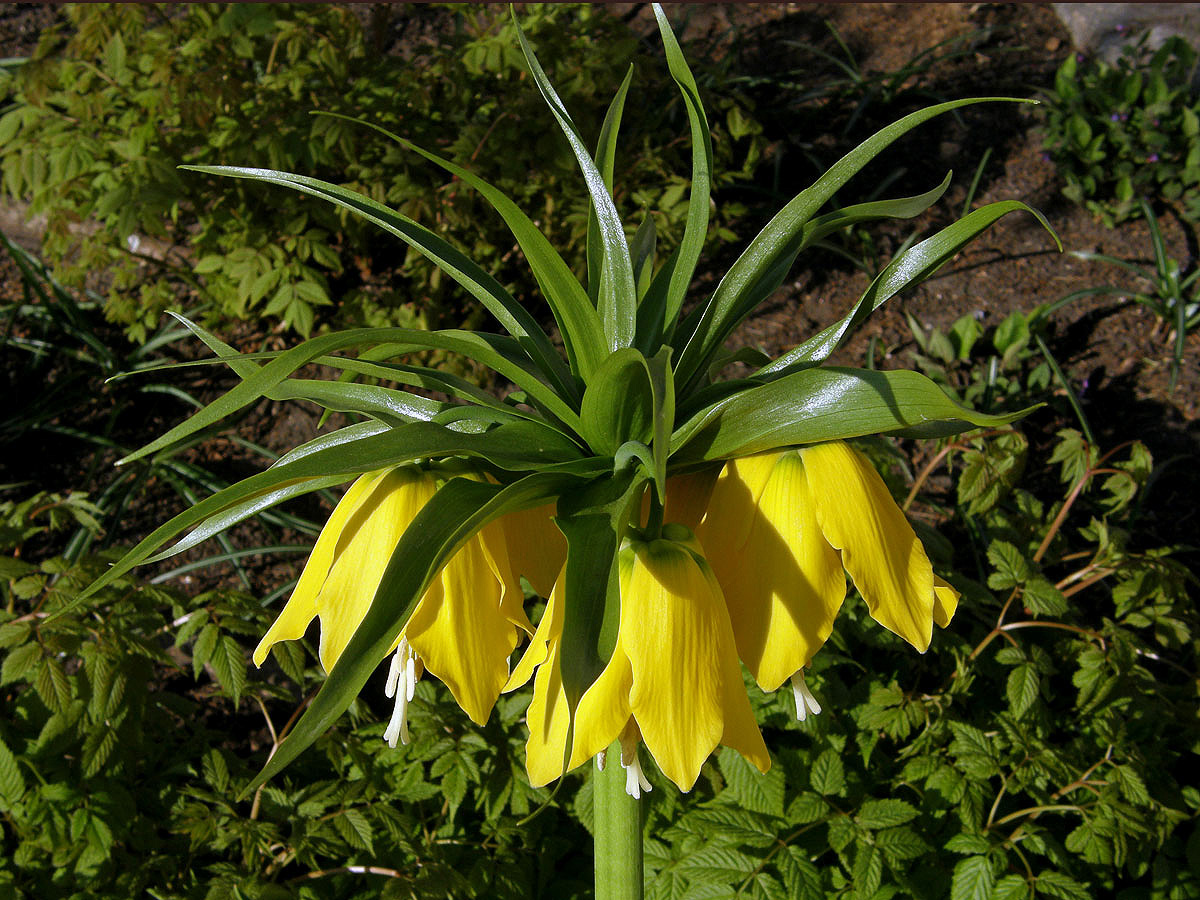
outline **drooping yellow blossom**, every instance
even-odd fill
[[[689,530],[681,525],[666,525],[661,540],[629,540],[620,553],[620,623],[616,644],[607,666],[579,701],[569,768],[574,768],[621,737],[631,792],[648,787],[636,762],[636,742],[639,735],[663,773],[685,791],[692,787],[706,758],[720,743],[738,750],[763,772],[771,763],[744,689],[728,612],[719,586]],[[527,767],[534,786],[547,783],[562,774],[568,729],[568,709],[558,659],[562,626],[562,597],[555,589],[531,645],[506,687],[513,688],[527,680],[534,665],[539,665],[528,717]]]
[[[566,552],[545,508],[505,517],[487,526],[456,553],[427,588],[393,647],[396,652],[388,682],[388,694],[397,698],[397,712],[388,733],[390,742],[406,734],[403,715],[421,667],[441,679],[473,722],[485,722],[508,675],[508,658],[517,644],[518,630],[533,631],[522,607],[521,574],[535,584],[545,584],[548,568],[559,569]],[[369,609],[393,551],[404,532],[438,488],[434,474],[414,466],[401,466],[360,476],[342,498],[321,533],[289,601],[254,652],[255,664],[261,665],[273,643],[302,637],[314,617],[321,619],[319,660],[330,671]],[[535,535],[543,556],[516,553],[516,535]]]
[[[958,592],[935,575],[922,545],[870,462],[844,442],[830,442],[787,451],[761,454],[727,462],[711,491],[697,536],[723,590],[741,658],[764,690],[774,690],[803,669],[828,637],[845,595],[844,567],[862,595],[873,618],[923,652],[929,647],[933,623],[946,627],[957,605]],[[798,708],[807,690],[802,681],[796,684]]]

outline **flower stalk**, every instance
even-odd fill
[[[595,900],[642,900],[644,879],[643,860],[643,800],[627,792],[628,772],[621,762],[622,746],[619,740],[614,742],[603,755],[605,761],[602,769],[597,761],[592,773],[593,787]]]

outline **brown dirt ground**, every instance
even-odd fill
[[[1046,4],[727,4],[670,7],[670,16],[713,55],[731,53],[749,80],[740,84],[762,121],[783,123],[771,145],[780,175],[770,189],[784,200],[814,177],[813,156],[826,166],[855,141],[898,115],[938,99],[983,95],[1032,96],[1050,84],[1058,64],[1070,49],[1068,36]],[[1186,363],[1175,390],[1168,391],[1169,336],[1151,313],[1123,296],[1079,300],[1057,313],[1053,349],[1073,382],[1104,450],[1130,438],[1146,441],[1158,461],[1190,460],[1194,465],[1176,465],[1168,485],[1155,489],[1150,519],[1160,542],[1193,541],[1197,529],[1195,498],[1199,495],[1200,333],[1189,336]],[[882,249],[894,248],[913,230],[928,235],[961,212],[972,174],[990,149],[974,204],[1019,198],[1044,213],[1067,250],[1096,250],[1145,264],[1151,258],[1147,227],[1139,221],[1108,230],[1061,196],[1055,169],[1042,157],[1037,115],[1030,106],[987,104],[929,123],[862,174],[866,181],[900,172],[887,197],[926,191],[954,168],[955,182],[945,199],[919,219],[873,232]],[[861,366],[870,346],[882,348],[874,363],[883,368],[909,365],[914,343],[904,315],[943,329],[960,316],[974,314],[985,327],[1080,289],[1107,283],[1131,291],[1138,286],[1117,269],[1058,253],[1051,238],[1029,214],[1009,214],[928,282],[890,301],[832,361]],[[945,58],[900,87],[897,103],[851,121],[846,109],[832,105],[798,108],[792,95],[768,92],[753,78],[804,67],[835,77],[837,70],[796,45],[809,44],[839,55],[825,21],[834,26],[864,72],[896,71],[918,54],[956,38],[962,55]],[[787,282],[736,334],[733,343],[753,343],[775,356],[843,315],[868,285],[868,277],[831,254],[817,253],[799,263]],[[280,451],[313,435],[317,414],[297,404],[281,409],[262,402],[236,425],[239,436]],[[20,476],[54,490],[78,489],[82,463],[77,449],[46,443],[34,468],[22,461]],[[53,20],[54,14],[34,4],[0,4],[0,56],[18,56],[31,50],[29,35]],[[233,479],[262,464],[226,437],[191,452],[188,458]],[[126,541],[142,536],[180,504],[168,490],[159,489],[111,537]],[[133,446],[182,418],[182,409],[166,401],[119,424],[118,433]],[[296,558],[251,560],[248,568],[258,591],[265,593],[299,573]],[[1162,219],[1170,253],[1187,268],[1195,264],[1194,238],[1170,215]],[[1036,453],[1068,421],[1046,410],[1028,420]],[[230,377],[207,367],[188,377],[187,387],[208,398],[231,383]],[[283,347],[283,338],[246,329],[232,339],[242,348]],[[13,297],[15,272],[0,259],[0,297]],[[254,546],[263,536],[247,525],[231,534],[235,545]],[[712,259],[699,287],[711,286],[730,259]],[[621,4],[615,11],[649,28],[646,10]],[[0,483],[16,480],[17,459],[0,460]],[[746,216],[747,240],[771,212],[760,203],[761,218]],[[82,419],[104,415],[107,402],[102,392]],[[305,510],[318,520],[322,509],[315,501]]]

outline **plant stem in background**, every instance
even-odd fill
[[[626,770],[620,765],[621,745],[618,739],[609,748],[606,755],[607,762],[603,770],[593,770],[595,896],[596,900],[642,900],[643,889],[642,801],[626,793]]]

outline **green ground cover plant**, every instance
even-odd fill
[[[1140,199],[1173,201],[1192,222],[1200,218],[1200,99],[1195,90],[1197,53],[1183,37],[1172,36],[1156,50],[1149,49],[1144,36],[1125,47],[1116,65],[1076,54],[1068,57],[1057,72],[1054,90],[1047,94],[1045,146],[1066,184],[1062,192],[1110,226],[1141,213]]]

